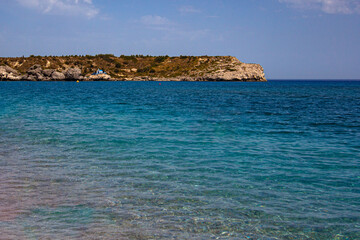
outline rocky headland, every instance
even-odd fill
[[[252,64],[240,62],[237,58],[229,56],[217,56],[213,57],[207,56],[196,57],[190,56],[171,57],[165,56],[157,56],[159,57],[137,55],[133,56],[122,56],[118,57],[108,54],[102,54],[94,56],[73,56],[51,57],[34,56],[18,58],[0,58],[0,80],[3,81],[266,81],[263,68],[258,64]],[[106,73],[95,75],[92,74],[98,69],[103,69]]]

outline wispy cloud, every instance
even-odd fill
[[[184,14],[193,13],[198,13],[202,12],[200,10],[195,8],[192,6],[183,6],[178,9],[180,13]]]
[[[360,0],[278,0],[281,2],[286,3],[293,7],[307,9],[318,9],[326,13],[331,14],[352,14],[356,13],[360,14]]]
[[[279,0],[279,2],[286,3],[293,7],[297,8],[308,9],[318,9],[326,13],[331,14],[353,14],[355,13],[360,14],[360,0]]]
[[[92,0],[17,0],[18,3],[25,7],[32,9],[36,9],[45,14],[64,15],[76,15],[85,16],[91,18],[96,16],[99,12],[95,7],[92,2]]]
[[[156,15],[147,15],[142,17],[141,16],[140,22],[145,25],[157,26],[161,26],[170,25],[171,23],[172,22],[165,17],[163,17]]]

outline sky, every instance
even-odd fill
[[[132,55],[132,54],[177,56],[182,55],[207,55],[211,56],[228,55],[235,56],[242,62],[262,64],[268,79],[360,79],[360,0],[195,0],[33,0],[0,0],[0,57],[14,57],[34,55],[93,55],[97,54]]]

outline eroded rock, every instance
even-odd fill
[[[22,78],[18,71],[8,66],[0,66],[0,80],[21,80]]]
[[[44,76],[42,71],[43,71],[40,65],[37,64],[32,66],[27,70],[27,75],[24,76],[24,80],[36,81],[36,80],[40,81],[44,80]]]
[[[46,69],[42,71],[42,72],[45,77],[51,77],[54,71],[55,73],[55,70],[53,69]]]
[[[64,78],[66,78],[64,74],[60,72],[54,71],[51,75],[51,79],[59,81],[64,80],[66,79]]]
[[[111,76],[107,74],[100,74],[96,75],[91,75],[87,78],[90,80],[96,81],[103,80],[110,80],[111,78]]]
[[[68,68],[64,73],[66,79],[71,80],[79,80],[81,75],[81,69],[77,68]]]
[[[249,64],[240,62],[236,57],[230,57],[230,61],[224,62],[219,61],[215,66],[219,69],[208,69],[209,73],[205,73],[201,78],[205,81],[266,81],[264,71],[261,65],[257,64]]]

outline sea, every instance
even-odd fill
[[[265,82],[50,82],[0,82],[0,239],[360,239],[360,81],[271,81]]]

